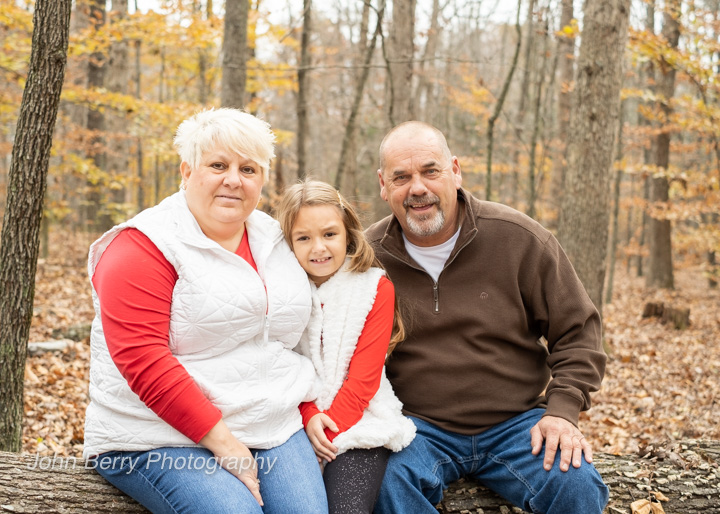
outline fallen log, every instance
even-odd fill
[[[643,499],[659,501],[666,513],[720,513],[720,441],[685,441],[666,445],[644,448],[640,454],[628,455],[595,454],[595,464],[611,491],[610,502],[605,512],[609,514],[629,513],[632,501]],[[0,452],[0,512],[29,513],[94,513],[115,512],[138,513],[146,510],[109,484],[81,459],[50,457]],[[471,479],[463,479],[451,485],[437,510],[446,513],[518,513],[523,512]]]

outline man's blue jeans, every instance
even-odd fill
[[[608,501],[608,491],[595,467],[583,460],[580,468],[571,467],[566,473],[559,470],[559,451],[552,471],[543,470],[544,449],[538,456],[531,455],[530,430],[542,416],[544,409],[533,409],[496,426],[478,435],[468,436],[445,431],[428,422],[410,417],[417,427],[417,436],[407,448],[390,456],[375,513],[437,513],[434,506],[441,501],[444,489],[452,482],[464,476],[473,477],[511,502],[529,512],[538,513],[587,514],[601,513]]]
[[[314,453],[304,430],[300,430],[282,445],[268,450],[251,450],[256,458],[264,507],[260,506],[243,483],[216,463],[211,452],[201,447],[168,447],[138,452],[108,452],[95,457],[95,469],[112,484],[155,513],[272,513],[283,514],[328,513],[327,499],[321,473]]]

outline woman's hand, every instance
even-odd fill
[[[257,477],[257,467],[256,462],[249,449],[235,438],[221,419],[199,442],[213,453],[219,465],[239,479],[248,489],[262,507],[263,503],[259,488],[260,481]]]
[[[327,415],[323,413],[317,413],[309,421],[305,429],[316,455],[319,460],[324,460],[330,462],[336,458],[337,449],[327,437],[324,432],[325,428],[329,428],[332,432],[338,432],[338,428],[335,422]]]

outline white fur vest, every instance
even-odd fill
[[[297,350],[311,359],[322,382],[322,388],[315,402],[320,411],[328,409],[342,386],[348,371],[350,362],[367,317],[374,304],[378,283],[385,271],[373,267],[365,273],[346,272],[347,260],[345,265],[334,275],[319,287],[311,286],[313,291],[313,308],[310,321]],[[340,454],[350,449],[385,447],[393,451],[399,451],[411,442],[415,434],[415,425],[401,413],[402,405],[395,395],[383,369],[382,377],[378,391],[369,403],[361,419],[346,431],[334,438],[333,442]]]
[[[147,235],[177,271],[178,278],[173,291],[170,319],[169,348],[208,398],[222,413],[223,419],[237,439],[252,448],[270,448],[281,444],[303,426],[297,404],[315,398],[316,378],[311,362],[293,351],[311,313],[311,300],[307,277],[285,242],[277,222],[260,211],[254,211],[246,222],[250,246],[258,268],[257,272],[241,257],[224,249],[204,235],[187,206],[184,192],[180,192],[107,232],[91,246],[88,267],[91,279],[103,253],[112,240],[125,228],[135,227]],[[143,451],[165,446],[194,446],[192,441],[160,419],[132,392],[112,361],[104,338],[98,297],[93,287],[93,300],[96,313],[91,336],[90,402],[86,416],[84,457],[114,450]]]

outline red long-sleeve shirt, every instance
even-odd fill
[[[137,229],[129,228],[121,232],[108,246],[96,267],[92,280],[100,302],[102,324],[106,342],[112,359],[134,393],[162,419],[194,442],[198,443],[221,418],[221,413],[205,396],[189,374],[169,350],[169,330],[172,293],[178,278],[176,271],[150,239]],[[236,253],[257,269],[251,253],[246,231]]]
[[[368,315],[349,365],[347,377],[334,399],[331,406],[324,412],[336,423],[339,430],[337,434],[325,428],[326,437],[331,441],[338,435],[351,427],[360,420],[366,407],[377,392],[379,387],[392,330],[394,311],[394,285],[386,278],[381,276],[374,304]],[[321,412],[312,401],[300,404],[300,409],[305,427],[313,416]]]

